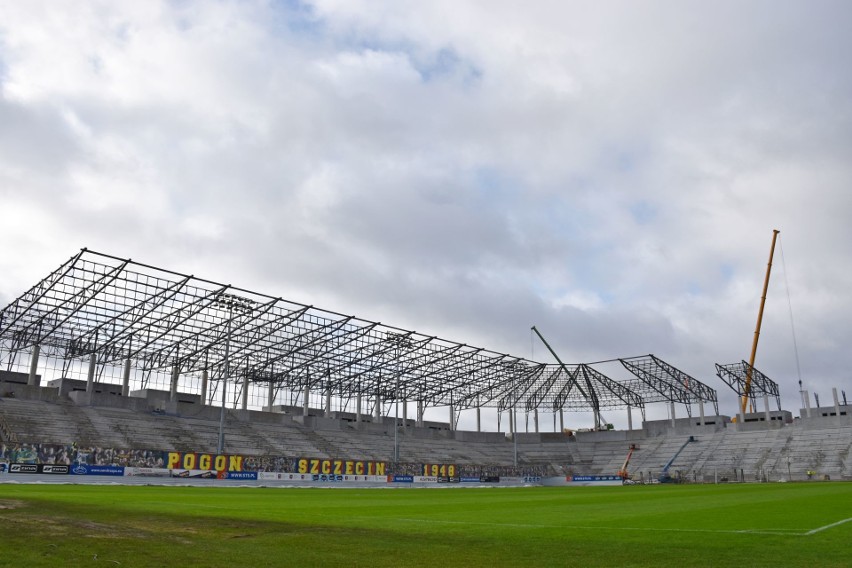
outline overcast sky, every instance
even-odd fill
[[[832,386],[852,394],[852,5],[849,1],[641,2],[378,1],[338,0],[259,2],[128,1],[64,2],[0,0],[0,305],[7,304],[83,247],[307,304],[544,362],[554,362],[541,344],[531,341],[530,325],[536,325],[567,362],[576,363],[653,353],[718,390],[723,413],[735,413],[736,395],[715,376],[714,363],[735,363],[749,357],[773,228],[781,231],[755,366],[781,385],[783,406],[796,414],[800,405],[796,351],[804,385],[830,405]],[[603,367],[617,381],[630,378],[623,369]]]

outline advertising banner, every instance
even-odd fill
[[[320,474],[318,475],[312,475],[312,481],[317,482],[343,482],[343,475],[332,475]]]
[[[9,467],[9,473],[38,474],[54,474],[65,475],[69,473],[70,469],[70,465],[58,464],[41,464],[19,463],[12,463]]]
[[[602,476],[596,475],[575,475],[568,478],[572,485],[581,485],[585,486],[592,485],[598,486],[605,485],[623,485],[623,480],[620,476],[614,475],[606,475]]]
[[[227,472],[226,479],[231,480],[258,480],[258,472]]]
[[[461,477],[460,480],[461,483],[479,483],[481,482],[481,478],[477,476],[478,477]]]
[[[312,480],[312,476],[304,474],[292,473],[266,472],[258,472],[258,480],[269,480],[292,481],[308,481]]]
[[[180,470],[172,469],[169,470],[171,477],[184,478],[211,479],[216,479],[219,475],[216,471],[210,470],[192,470],[182,469]],[[226,472],[222,472],[223,477],[228,474]]]
[[[131,476],[154,477],[170,477],[170,470],[163,468],[139,467],[124,467],[124,476]]]
[[[89,475],[112,476],[125,476],[125,468],[120,466],[99,466],[83,464],[75,464],[71,466],[71,475]]]
[[[8,469],[8,463],[4,462],[0,462],[0,474],[6,473]]]
[[[388,481],[398,483],[414,483],[414,476],[408,475],[396,475],[394,476],[388,476]]]

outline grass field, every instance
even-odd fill
[[[302,489],[138,486],[38,485],[0,484],[0,566],[347,566],[420,566],[434,568],[455,566],[852,566],[852,483],[789,483],[753,485],[646,486],[586,488]]]

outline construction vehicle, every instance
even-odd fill
[[[616,475],[620,476],[624,480],[628,480],[629,478],[628,470],[627,469],[631,458],[633,453],[636,449],[635,444],[631,444],[626,458],[623,464]]]
[[[676,459],[686,447],[690,443],[695,442],[694,436],[690,436],[664,466],[658,477],[658,481],[661,483],[671,483],[675,481],[668,472],[670,468]]]

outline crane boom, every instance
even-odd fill
[[[764,308],[767,294],[775,246],[777,237],[780,231],[778,230],[773,230],[773,234],[770,252],[761,299],[753,342],[749,363],[749,367],[746,370],[746,379],[741,404],[742,415],[745,415],[748,402],[750,387],[752,380],[752,376],[756,355]]]

